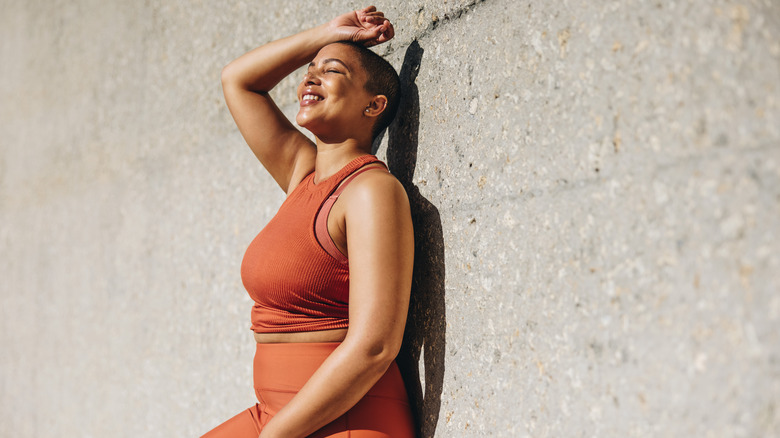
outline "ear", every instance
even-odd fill
[[[382,95],[376,95],[371,101],[368,106],[365,107],[363,115],[366,117],[370,117],[374,118],[379,116],[386,109],[388,100],[386,96]]]

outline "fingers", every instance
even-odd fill
[[[389,20],[386,20],[386,28],[382,33],[379,38],[381,43],[389,40],[393,38],[395,34],[394,32],[394,28],[392,24]]]
[[[367,24],[380,25],[386,20],[384,17],[378,16],[367,16],[369,17],[364,17],[362,21]]]
[[[382,12],[377,12],[375,13],[369,14],[362,17],[361,18],[362,21],[367,23],[374,24],[380,24],[385,20],[384,15]]]
[[[382,17],[384,16],[383,12],[377,10],[375,6],[369,6],[365,8],[356,12],[360,15],[365,19],[369,17]]]
[[[364,38],[363,43],[367,46],[371,46],[388,41],[393,38],[395,34],[393,25],[384,15],[383,11],[378,11],[375,6],[369,6],[361,10],[356,11],[359,20],[363,25]]]
[[[371,33],[369,37],[362,42],[367,47],[369,47],[384,43],[388,41],[394,37],[394,29],[391,23],[388,20],[385,25],[376,28],[371,30],[370,33]]]
[[[393,38],[395,34],[393,24],[388,20],[384,18],[384,23],[378,27],[379,32],[377,33],[376,37],[372,39],[372,45],[380,44],[388,41]]]
[[[394,34],[394,28],[391,22],[387,19],[383,19],[383,23],[376,28],[375,31],[376,33],[374,38],[372,38],[372,44],[378,44],[383,43],[393,38]]]

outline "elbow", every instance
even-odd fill
[[[377,364],[383,371],[387,369],[397,356],[400,350],[400,341],[397,345],[392,345],[388,344],[383,346],[381,349],[377,349],[375,355],[375,360]]]
[[[234,61],[222,68],[221,75],[221,82],[223,93],[228,99],[228,96],[238,90],[248,89],[245,83],[245,78],[243,77],[243,73],[240,68]]]
[[[224,67],[221,72],[221,82],[224,87],[232,82],[234,82],[236,74],[234,73],[235,68],[232,62]]]
[[[385,372],[392,362],[394,361],[400,350],[401,344],[400,340],[396,342],[386,339],[381,339],[372,341],[366,340],[358,343],[356,346],[360,360],[370,368],[381,374]]]
[[[366,356],[366,363],[370,364],[370,369],[374,371],[378,375],[384,374],[396,358],[398,351],[391,352],[388,350],[384,350],[384,351],[370,355]]]
[[[221,72],[221,82],[223,90],[244,90],[258,92],[252,84],[251,79],[247,75],[246,71],[236,60],[224,66]]]

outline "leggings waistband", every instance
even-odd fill
[[[254,360],[254,387],[259,402],[270,415],[275,415],[301,388],[326,359],[341,343],[258,343]],[[397,364],[393,361],[387,371],[365,396],[368,397],[379,397],[396,400],[408,404],[408,399],[403,382]]]

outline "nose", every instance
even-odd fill
[[[304,75],[303,81],[305,85],[315,85],[319,84],[319,77],[311,72],[311,70]]]

